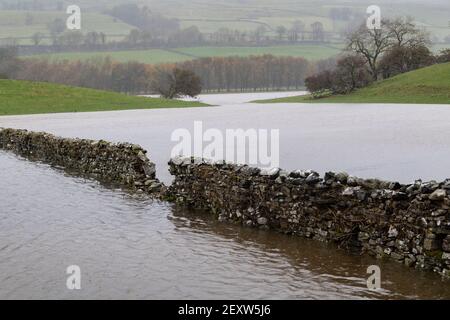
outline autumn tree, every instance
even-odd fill
[[[13,76],[19,79],[37,81],[46,81],[105,90],[110,90],[132,94],[150,94],[162,91],[167,92],[167,96],[172,96],[170,84],[177,83],[175,93],[180,92],[187,95],[200,93],[200,88],[209,91],[249,91],[281,89],[298,89],[304,86],[304,80],[312,66],[305,58],[267,55],[260,56],[240,57],[239,56],[202,58],[171,64],[166,64],[157,66],[136,62],[121,63],[106,57],[98,57],[81,61],[59,60],[55,61],[41,58],[35,58],[23,59],[7,65],[18,67],[18,72]],[[189,71],[192,73],[180,72],[173,73],[174,69]]]

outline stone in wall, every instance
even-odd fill
[[[210,164],[194,158],[176,158],[169,161],[170,171],[176,178],[169,191],[179,205],[211,211],[221,221],[229,221],[248,226],[275,230],[285,233],[323,241],[333,242],[344,248],[357,248],[361,251],[380,258],[389,258],[408,266],[435,271],[449,276],[450,264],[450,179],[443,182],[423,182],[419,180],[406,186],[400,183],[352,177],[345,173],[328,172],[322,177],[312,170],[288,172],[279,169],[263,170],[246,166],[221,163]]]

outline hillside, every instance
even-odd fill
[[[57,84],[36,82],[8,80],[0,80],[0,116],[5,115],[16,115],[69,112],[107,111],[116,110],[166,108],[196,107],[204,106],[204,104],[193,102],[186,102],[182,101],[130,96],[113,92],[66,86]]]
[[[272,100],[254,101],[260,103],[406,103],[429,104],[450,104],[450,63],[433,65],[429,67],[402,74],[392,78],[378,82],[366,88],[358,90],[351,94],[334,96],[318,99],[313,99],[309,96],[301,96]]]

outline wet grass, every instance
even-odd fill
[[[206,104],[195,102],[189,102],[156,98],[150,98],[124,95],[119,93],[83,88],[66,86],[57,84],[37,82],[6,80],[0,80],[0,115],[14,115],[75,112],[109,111],[118,110],[169,108],[200,107]]]
[[[387,103],[430,104],[450,104],[450,63],[440,64],[399,75],[395,77],[375,83],[368,87],[358,90],[353,93],[346,95],[337,95],[314,99],[310,95],[268,100],[254,101],[260,103]]]

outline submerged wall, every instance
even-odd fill
[[[365,180],[352,177],[345,173],[327,173],[323,178],[313,171],[303,171],[285,172],[278,169],[265,171],[245,166],[222,164],[210,164],[192,159],[176,158],[169,163],[171,173],[175,176],[175,180],[169,191],[177,203],[189,207],[210,210],[221,220],[239,223],[246,226],[277,230],[281,232],[324,241],[330,241],[347,248],[356,248],[379,258],[391,258],[408,266],[431,270],[450,276],[450,180],[443,182],[426,182],[418,181],[410,185],[374,180]]]
[[[79,174],[91,177],[104,182],[112,183],[119,186],[132,189],[145,191],[150,193],[159,192],[162,185],[156,178],[155,165],[147,158],[146,153],[140,146],[126,143],[120,143],[116,144],[104,141],[97,141],[81,139],[71,139],[58,137],[51,134],[39,132],[30,132],[25,130],[7,129],[0,128],[0,149],[10,150],[22,156],[59,166],[75,171]]]
[[[326,173],[324,177],[313,171],[301,171],[287,172],[277,169],[266,171],[246,166],[223,164],[211,164],[190,158],[176,158],[169,162],[170,171],[176,178],[168,189],[156,179],[155,165],[146,157],[146,151],[139,146],[126,143],[115,144],[104,141],[62,138],[46,133],[0,128],[0,149],[10,150],[25,157],[59,166],[93,178],[176,202],[180,205],[210,211],[223,221],[229,221],[252,227],[271,229],[288,234],[337,243],[341,247],[356,249],[380,258],[391,258],[408,266],[435,271],[450,277],[450,179],[443,182],[423,182],[419,180],[409,185],[383,181],[358,179],[345,173]]]

